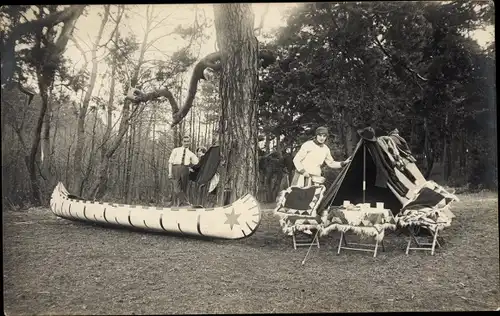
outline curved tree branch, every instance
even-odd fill
[[[210,69],[216,72],[220,71],[221,67],[221,52],[215,52],[206,56],[198,62],[195,66],[191,77],[188,91],[188,95],[182,107],[179,108],[179,105],[167,87],[146,93],[136,89],[132,91],[127,95],[127,99],[137,103],[153,100],[162,97],[166,97],[169,101],[172,108],[172,112],[173,120],[170,126],[174,126],[182,121],[182,120],[189,112],[193,104],[197,91],[199,80],[203,79],[207,80],[204,74],[205,69]],[[276,58],[272,52],[268,50],[261,50],[259,53],[260,65],[265,68],[274,62]]]
[[[15,26],[11,33],[9,40],[14,39],[18,39],[21,35],[32,32],[41,28],[45,27],[49,27],[69,20],[83,13],[83,11],[86,5],[72,5],[72,6],[62,11],[51,14],[43,18],[19,24]]]

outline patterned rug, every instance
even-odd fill
[[[277,205],[274,211],[280,218],[280,225],[284,233],[288,235],[292,235],[294,231],[299,231],[307,234],[311,234],[311,230],[318,229],[321,218],[316,211],[323,197],[326,187],[322,185],[316,185],[308,187],[300,187],[292,186],[281,192]]]

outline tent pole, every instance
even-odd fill
[[[365,203],[365,199],[366,183],[366,145],[364,145],[363,148],[363,192],[362,203]]]

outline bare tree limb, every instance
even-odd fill
[[[214,52],[201,59],[194,67],[190,81],[188,92],[188,95],[182,107],[179,108],[179,105],[167,87],[146,93],[136,89],[128,94],[126,98],[136,103],[150,101],[161,97],[165,97],[168,99],[172,109],[172,114],[173,120],[170,126],[174,126],[181,122],[184,117],[188,114],[193,104],[194,99],[196,95],[199,80],[203,79],[207,81],[204,72],[207,68],[217,72],[221,69],[221,52]],[[275,56],[269,50],[260,50],[259,55],[260,63],[262,67],[266,67],[276,60]]]
[[[163,38],[169,36],[173,35],[176,32],[174,31],[166,34],[164,34],[155,38],[148,42],[146,46],[146,50],[148,50],[153,44],[154,46],[154,43]]]
[[[172,16],[174,14],[172,13],[168,15],[156,23],[154,24],[156,25],[151,26],[151,30],[154,30],[155,29],[166,20]]]
[[[79,50],[82,55],[82,56],[84,59],[84,64],[82,68],[83,70],[88,64],[88,60],[86,56],[86,52],[83,49],[79,43],[76,39],[75,36],[71,36],[70,39],[75,45],[75,47]]]
[[[263,27],[265,18],[268,13],[269,9],[270,3],[266,3],[266,7],[264,12],[261,17],[260,22],[257,28],[254,28],[254,32],[258,32],[257,33],[259,36]]]
[[[110,38],[103,44],[99,46],[99,48],[106,47],[113,38],[116,31],[117,32],[118,27],[120,23],[122,16],[124,15],[125,9],[123,5],[119,5],[118,7],[118,11],[117,16],[118,14],[116,21],[111,15],[110,18],[115,22],[115,26],[111,34],[110,33]]]
[[[397,58],[394,56],[388,53],[387,51],[377,37],[375,35],[375,41],[377,45],[389,59],[390,60],[393,67],[393,69],[396,65],[396,64],[404,68],[408,71],[415,75],[420,80],[425,82],[429,80],[423,77],[414,70],[410,68],[409,67],[406,62],[401,61],[400,59],[396,60]]]
[[[72,5],[72,6],[62,11],[50,14],[40,19],[30,21],[16,25],[12,31],[11,35],[9,40],[13,38],[17,39],[21,35],[33,32],[35,30],[45,27],[49,27],[66,21],[72,18],[73,16],[81,14],[86,6],[84,5]]]
[[[2,85],[7,84],[13,76],[16,65],[15,43],[23,35],[38,31],[45,27],[50,27],[63,22],[74,20],[84,12],[85,5],[74,5],[62,11],[50,14],[44,17],[31,21],[24,22],[19,24],[14,27],[5,42],[3,51],[2,52],[2,58],[1,69],[2,67],[1,81]],[[75,24],[72,22],[71,28],[65,27],[62,31],[67,33]],[[61,35],[59,39],[64,41],[64,37],[67,42],[67,37]],[[66,45],[58,46],[63,47]]]
[[[88,49],[84,52],[90,52],[92,49],[90,45],[85,41],[83,39],[79,38],[79,36],[75,34],[74,34],[71,36],[75,38],[75,40],[79,40],[80,42],[84,43],[87,48]]]

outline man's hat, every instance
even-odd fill
[[[316,135],[325,134],[325,135],[328,134],[328,129],[326,127],[322,126],[320,127],[318,127],[315,132]]]
[[[374,129],[371,127],[367,127],[359,130],[358,129],[358,134],[365,140],[373,142],[377,142],[377,138]]]

